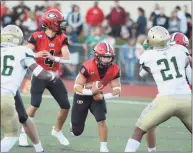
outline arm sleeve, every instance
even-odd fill
[[[121,74],[120,76],[120,70],[113,79],[114,80],[118,78],[120,78]]]
[[[34,45],[36,44],[36,41],[33,35],[33,33],[28,39],[28,43],[30,43]]]
[[[27,68],[31,66],[33,64],[37,62],[33,59],[35,58],[25,58],[27,59],[23,59],[24,66]]]
[[[22,66],[25,68],[27,68],[33,64],[36,63],[35,59],[35,55],[33,51],[29,48],[25,47],[24,49],[25,49],[24,53],[23,58],[21,61]]]
[[[83,66],[85,65],[82,65],[80,69],[80,73],[86,78],[90,77],[89,76],[88,70]]]
[[[65,37],[62,43],[62,46],[68,46],[69,45],[68,40],[68,39],[69,38]]]

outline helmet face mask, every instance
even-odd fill
[[[111,65],[112,65],[114,58],[114,56],[110,56],[100,55],[95,55],[97,56],[98,66],[101,68],[107,68]]]
[[[63,21],[59,21],[59,25],[61,30],[65,31],[67,26],[67,24],[66,20],[61,20]]]
[[[107,68],[111,65],[112,65],[114,59],[114,55],[115,56],[113,47],[109,45],[109,44],[105,42],[100,42],[102,43],[99,43],[95,46],[94,51],[95,51],[94,54],[94,59],[97,61],[98,67],[103,68]]]

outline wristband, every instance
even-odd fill
[[[120,95],[114,95],[111,93],[106,93],[108,94],[103,94],[105,100],[116,98],[120,97],[118,96]]]

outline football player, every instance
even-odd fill
[[[113,63],[114,57],[115,56],[114,49],[109,44],[105,42],[101,42],[96,45],[94,49],[94,58],[83,63],[80,71],[75,81],[74,88],[75,95],[74,93],[72,110],[71,117],[71,131],[73,135],[77,136],[81,135],[84,130],[85,123],[86,117],[87,119],[88,109],[94,115],[95,119],[98,124],[98,129],[100,140],[100,152],[109,152],[107,145],[107,126],[105,121],[106,119],[106,112],[107,114],[106,104],[105,100],[119,97],[121,92],[120,74],[120,70],[119,66]],[[103,94],[102,91],[103,88],[108,85],[109,83],[112,89],[112,93]]]
[[[183,46],[187,48],[188,49],[190,48],[189,43],[189,41],[187,37],[182,33],[177,32],[170,35],[170,45],[173,45],[178,44]],[[155,129],[157,128],[152,128],[151,130],[147,131],[146,135],[146,139],[148,146],[148,151],[151,152],[155,152],[156,150],[156,138]],[[192,85],[191,72],[190,64],[186,69],[186,76],[191,89],[192,89]],[[150,49],[152,49],[148,46],[147,42],[144,42],[144,48],[145,50]],[[188,55],[186,56],[189,56],[188,52],[184,52]],[[148,73],[145,71],[144,69],[145,73]]]
[[[143,53],[140,58],[140,63],[142,66],[142,68],[151,73],[157,85],[158,90],[158,94],[154,100],[144,110],[136,123],[136,127],[132,136],[128,141],[124,152],[136,152],[140,145],[143,135],[148,131],[169,119],[174,116],[178,117],[183,123],[188,130],[192,133],[191,114],[191,91],[186,81],[186,76],[185,69],[190,63],[187,55],[188,51],[186,48],[181,45],[170,45],[170,36],[168,31],[164,28],[160,26],[155,26],[150,29],[148,33],[147,40],[148,45],[152,48],[152,50],[148,50]],[[143,75],[141,72],[140,74],[142,77]]]
[[[36,58],[36,62],[40,65],[46,70],[49,70],[57,74],[59,69],[59,64],[70,63],[70,54],[68,48],[68,41],[67,37],[63,32],[66,27],[66,22],[63,16],[59,11],[55,10],[50,10],[43,14],[42,21],[43,26],[46,31],[34,32],[31,37],[30,37],[26,46],[34,50]],[[60,79],[54,82],[43,81],[37,78],[33,77],[31,85],[31,106],[29,106],[27,110],[27,114],[33,119],[37,110],[40,106],[42,99],[42,95],[45,89],[48,89],[51,94],[60,106],[60,110],[57,117],[56,126],[52,128],[51,134],[57,138],[62,145],[69,145],[69,141],[65,137],[62,132],[62,128],[65,121],[68,115],[68,112],[70,108],[70,104],[68,98],[68,94],[66,88],[63,83],[64,82]],[[28,145],[27,138],[27,134],[26,136],[25,132],[23,128],[19,139],[21,147]],[[62,57],[58,56],[62,55]]]
[[[51,81],[55,80],[56,81],[55,77],[56,75],[52,72],[46,71],[39,65],[34,60],[35,56],[32,50],[27,47],[23,46],[19,46],[23,41],[23,34],[20,28],[14,25],[8,25],[2,29],[1,34],[1,127],[4,133],[4,137],[1,141],[1,152],[8,152],[14,145],[18,139],[19,125],[19,121],[17,112],[15,108],[15,104],[14,97],[16,94],[16,92],[20,86],[28,68],[32,71],[34,77],[38,77],[40,79]],[[36,146],[37,151],[43,151],[43,148],[37,148]]]

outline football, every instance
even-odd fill
[[[103,85],[102,81],[96,81],[96,84],[97,88],[102,88],[103,86]]]

